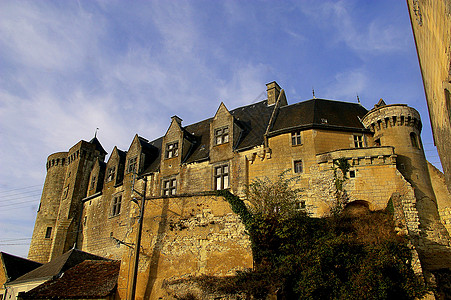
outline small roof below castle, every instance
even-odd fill
[[[9,254],[4,252],[0,252],[0,258],[5,270],[8,281],[12,281],[25,274],[41,266],[41,263],[30,260]]]
[[[87,260],[66,271],[62,277],[48,281],[25,293],[20,294],[21,298],[26,299],[87,299],[105,298],[114,293],[117,285],[117,280],[119,273],[120,265],[120,261],[105,261]]]
[[[62,273],[80,263],[86,260],[106,260],[108,259],[99,256],[76,249],[72,249],[62,255],[43,265],[19,277],[15,280],[10,282],[9,284],[15,284],[30,281],[34,281],[38,280],[49,279]]]
[[[94,138],[90,140],[90,143],[95,145],[96,146],[96,150],[97,150],[101,153],[106,155],[107,153],[104,149],[99,141],[95,136]]]

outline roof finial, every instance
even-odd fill
[[[312,89],[313,99],[316,99],[315,92],[315,91],[314,89],[312,85]]]
[[[96,128],[95,135],[94,139],[95,138],[96,138],[97,133],[99,129],[100,128]]]
[[[357,100],[360,105],[360,101],[358,93],[357,95]]]

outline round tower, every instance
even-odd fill
[[[49,261],[53,237],[55,233],[55,229],[57,217],[66,174],[67,162],[67,152],[59,152],[50,155],[47,160],[46,166],[47,172],[45,181],[42,192],[40,204],[37,214],[35,225],[29,251],[28,258],[38,262],[45,263]]]
[[[383,105],[376,107],[366,114],[361,122],[374,133],[374,144],[384,146],[394,146],[397,157],[397,168],[410,183],[414,186],[417,200],[427,197],[435,202],[435,197],[430,179],[426,160],[420,136],[422,125],[419,113],[415,109],[403,104],[396,104],[392,105]]]
[[[434,253],[439,245],[447,246],[449,243],[449,236],[446,230],[440,221],[437,206],[436,198],[434,193],[420,136],[422,125],[419,113],[415,109],[403,104],[386,105],[382,100],[376,106],[363,117],[362,121],[365,126],[371,130],[374,134],[373,138],[374,146],[393,146],[397,159],[397,168],[414,189],[418,214],[420,221],[420,236],[417,247],[424,259],[425,267],[433,268],[438,267],[439,262],[434,259]]]

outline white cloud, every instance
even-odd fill
[[[326,94],[328,98],[335,99],[346,99],[349,101],[353,101],[350,99],[355,99],[357,95],[362,94],[368,87],[368,77],[364,69],[354,69],[338,73],[334,76],[334,80],[331,84],[326,87]]]
[[[96,47],[98,37],[101,33],[102,23],[102,18],[93,18],[88,14],[76,8],[63,10],[44,2],[27,2],[23,1],[17,2],[10,1],[2,3],[0,11],[0,44],[7,59],[30,68],[42,69],[50,71],[67,71],[79,68],[88,55],[92,48]]]
[[[355,10],[361,4],[360,2],[343,0],[341,1],[331,1],[323,2],[319,5],[303,6],[300,5],[302,12],[317,22],[317,24],[323,28],[328,28],[332,33],[323,37],[332,40],[334,48],[342,41],[351,49],[355,51],[364,58],[369,54],[385,54],[388,52],[400,52],[405,51],[406,45],[411,37],[408,31],[411,28],[402,28],[396,27],[389,23],[380,15],[375,15],[367,20],[360,20],[358,14]]]

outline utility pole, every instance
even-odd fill
[[[143,192],[142,194],[136,191],[135,192],[139,194],[141,197],[141,201],[140,212],[138,220],[138,230],[135,245],[134,252],[134,256],[133,273],[131,291],[130,295],[129,300],[134,300],[135,298],[137,278],[139,259],[139,255],[141,244],[141,240],[143,223],[144,209],[146,194],[147,181],[147,177],[145,176],[143,177],[144,185]]]

